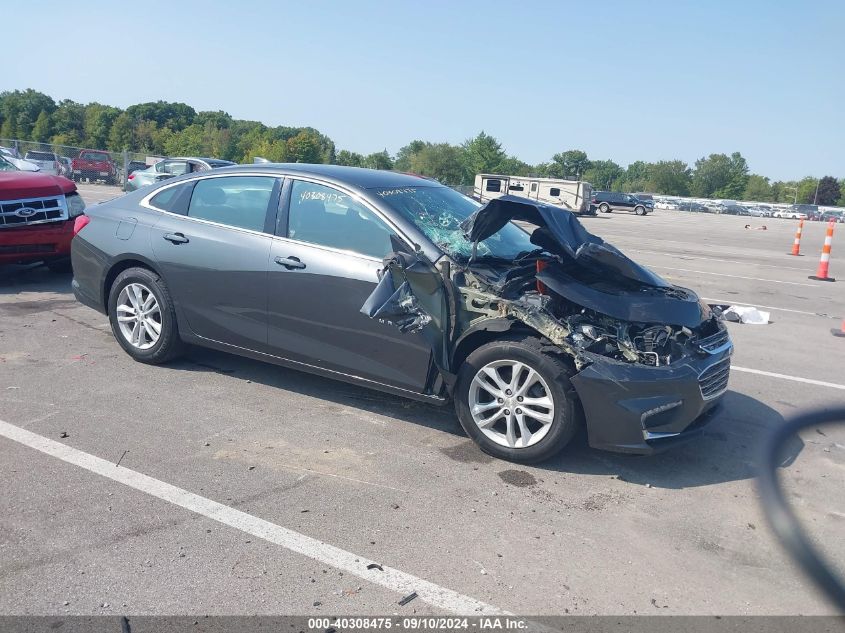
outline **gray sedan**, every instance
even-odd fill
[[[489,454],[518,462],[537,462],[558,453],[584,425],[591,445],[610,450],[648,454],[696,436],[727,389],[732,344],[723,323],[691,290],[673,286],[587,231],[573,213],[535,201],[507,195],[482,205],[431,180],[397,173],[336,166],[261,164],[187,174],[92,207],[76,225],[72,244],[73,290],[79,301],[109,316],[114,338],[129,355],[143,363],[164,363],[179,356],[187,344],[206,346],[436,404],[453,402],[463,430]],[[528,222],[537,227],[531,236],[512,221]]]
[[[212,158],[184,157],[177,157],[162,160],[145,169],[131,172],[126,179],[125,191],[134,191],[140,188],[177,176],[235,165],[233,162]]]

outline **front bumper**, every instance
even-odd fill
[[[59,222],[0,229],[0,264],[22,263],[67,258],[70,254],[70,247],[73,236],[74,219]]]
[[[709,420],[709,415],[721,399],[727,389],[732,345],[714,354],[702,352],[666,366],[656,367],[619,362],[593,354],[586,355],[591,364],[571,378],[583,406],[590,446],[609,451],[638,454],[652,454],[698,435]]]

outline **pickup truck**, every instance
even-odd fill
[[[82,150],[77,157],[73,159],[71,164],[73,181],[80,182],[84,179],[91,181],[101,180],[108,184],[115,184],[117,180],[117,169],[116,165],[107,152],[99,150]]]
[[[0,265],[43,261],[53,272],[65,272],[70,270],[70,247],[72,238],[84,225],[88,219],[84,214],[85,204],[72,181],[60,176],[14,170],[16,171],[0,171]]]

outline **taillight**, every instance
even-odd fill
[[[133,173],[128,176],[128,180],[130,180],[134,179],[135,175],[134,173]]]
[[[90,221],[90,217],[86,215],[81,215],[75,218],[73,228],[73,235],[76,236]]]

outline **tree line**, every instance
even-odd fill
[[[338,152],[332,139],[311,127],[267,126],[259,122],[236,119],[224,111],[199,111],[184,103],[159,101],[133,105],[123,109],[98,103],[81,104],[68,99],[57,101],[43,93],[31,89],[0,92],[0,138],[62,145],[169,156],[188,155],[215,157],[247,164],[257,155],[275,162],[325,163],[414,172],[450,185],[471,185],[477,172],[587,180],[595,189],[768,202],[795,202],[845,206],[845,182],[830,176],[805,178],[794,181],[775,181],[750,171],[747,161],[739,152],[703,156],[691,166],[682,160],[636,161],[624,168],[612,160],[591,160],[585,152],[575,149],[556,153],[549,161],[532,165],[506,153],[497,139],[483,132],[459,145],[415,140],[402,147],[394,157],[386,149],[366,155],[343,149]]]

